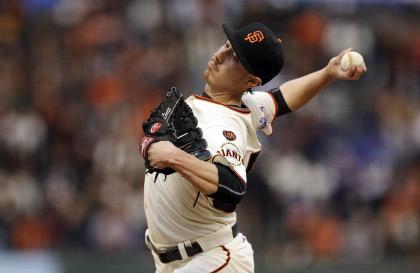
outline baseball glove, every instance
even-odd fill
[[[202,130],[197,125],[197,120],[188,104],[185,101],[181,93],[173,86],[164,99],[151,113],[148,119],[141,125],[144,132],[144,136],[139,143],[139,148],[141,155],[144,159],[146,168],[148,173],[156,173],[155,181],[159,174],[169,175],[175,172],[172,168],[158,169],[151,166],[148,160],[148,149],[152,143],[159,141],[170,141],[177,147],[189,153],[202,160],[206,160],[210,158],[210,152],[206,150],[207,146],[207,142],[202,138]]]

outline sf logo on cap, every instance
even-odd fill
[[[246,37],[245,36],[245,40],[251,43],[260,42],[263,40],[264,40],[264,36],[262,32],[258,30],[251,33],[248,33]]]

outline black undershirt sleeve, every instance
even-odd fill
[[[208,196],[214,198],[213,205],[217,208],[227,212],[235,211],[236,205],[240,202],[246,191],[246,184],[228,167],[218,163],[214,163],[218,170],[219,181],[218,190],[214,193]]]
[[[288,106],[286,102],[280,89],[279,88],[275,88],[268,91],[269,92],[272,94],[276,102],[278,107],[278,111],[277,116],[279,116],[287,114],[291,112],[291,110]]]

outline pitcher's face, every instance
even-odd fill
[[[204,72],[204,76],[207,83],[211,89],[216,90],[230,90],[233,92],[241,92],[246,91],[249,87],[249,83],[248,79],[252,76],[243,66],[236,55],[231,46],[230,42],[228,41],[216,51],[210,60],[209,59],[208,65]]]

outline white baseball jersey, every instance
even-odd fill
[[[208,144],[208,149],[212,155],[211,162],[218,162],[231,168],[241,179],[243,183],[247,183],[246,172],[251,166],[261,148],[256,132],[259,128],[268,135],[272,133],[271,124],[277,113],[277,105],[271,94],[266,92],[245,93],[242,100],[246,107],[242,108],[225,105],[214,101],[206,97],[195,95],[189,97],[186,101],[193,111],[198,120],[198,126],[202,129],[204,138]],[[201,237],[217,231],[227,224],[233,225],[236,221],[236,212],[224,212],[214,207],[212,198],[203,195],[179,174],[176,173],[169,175],[164,182],[164,175],[160,175],[154,183],[154,174],[146,174],[144,189],[144,204],[150,237],[153,243],[158,247],[176,244],[176,243]]]

